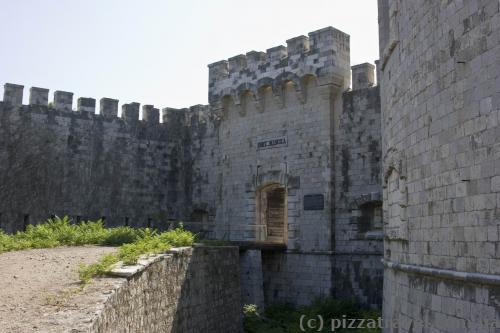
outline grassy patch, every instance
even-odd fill
[[[104,256],[96,263],[88,265],[80,265],[79,270],[79,277],[83,284],[88,283],[92,277],[106,275],[114,264],[121,261],[125,264],[131,265],[136,263],[140,256],[145,255],[149,255],[167,252],[171,247],[192,246],[195,240],[195,235],[188,231],[184,230],[182,226],[177,229],[157,234],[156,232],[149,233],[131,243],[121,245],[116,254],[109,254]]]
[[[116,246],[127,243],[131,243],[152,233],[153,231],[149,229],[136,229],[128,227],[105,228],[101,220],[94,222],[84,222],[77,224],[71,224],[68,216],[61,218],[57,217],[50,219],[46,223],[35,225],[28,225],[25,232],[18,232],[13,235],[9,235],[0,230],[0,253],[4,252],[27,249],[42,248],[51,248],[59,246],[74,246],[91,244]]]
[[[245,333],[288,333],[311,332],[332,332],[332,328],[330,319],[371,319],[376,322],[380,316],[380,312],[362,310],[352,302],[348,301],[342,301],[329,298],[327,299],[319,299],[309,306],[297,308],[287,304],[277,304],[267,307],[263,314],[259,314],[255,306],[251,305],[246,305],[243,310],[244,314],[244,323]],[[350,328],[346,329],[336,328],[334,332],[353,333],[378,333],[381,331],[377,328]],[[325,320],[323,330],[318,330],[318,328],[307,328],[307,319],[317,319],[319,315]],[[305,316],[303,320],[304,324],[302,328],[300,326],[301,316]]]
[[[106,228],[102,221],[92,222],[84,222],[77,224],[71,224],[68,217],[55,217],[42,224],[34,225],[28,225],[26,231],[17,233],[13,235],[9,235],[0,230],[0,253],[10,251],[40,248],[51,248],[59,246],[98,245],[120,246],[116,254],[108,254],[102,257],[98,262],[88,265],[80,265],[79,274],[81,281],[85,283],[95,276],[106,274],[114,263],[121,261],[127,264],[135,264],[141,255],[163,253],[172,247],[191,246],[195,240],[195,235],[183,229],[182,225],[177,229],[161,233],[148,228],[140,229],[125,227]]]
[[[119,261],[117,255],[113,254],[106,254],[100,258],[98,262],[87,265],[81,263],[78,269],[79,277],[82,284],[87,284],[93,277],[105,275],[113,265]]]

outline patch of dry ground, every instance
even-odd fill
[[[82,289],[79,283],[77,268],[80,263],[91,263],[96,261],[104,254],[113,252],[116,248],[95,246],[85,246],[81,247],[62,247],[50,249],[41,249],[18,251],[0,254],[0,333],[58,332],[83,332],[111,292],[124,279],[114,278],[107,278],[97,279]]]

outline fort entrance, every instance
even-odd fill
[[[277,243],[286,243],[287,214],[286,209],[286,190],[284,186],[275,183],[263,187],[257,191],[257,223],[261,228],[262,232],[261,232],[258,240],[263,241]]]

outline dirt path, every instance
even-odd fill
[[[51,249],[43,249],[19,251],[0,254],[0,333],[63,332],[68,330],[62,326],[61,322],[75,326],[75,316],[81,317],[81,321],[89,323],[91,317],[95,312],[98,305],[97,299],[105,299],[104,295],[116,283],[116,279],[100,279],[90,284],[82,290],[79,288],[77,268],[80,263],[91,263],[96,261],[104,254],[112,252],[116,248],[91,246],[82,247],[63,247]],[[73,332],[81,332],[77,327],[73,327]]]

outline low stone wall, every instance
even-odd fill
[[[237,247],[203,247],[176,249],[167,254],[155,257],[147,263],[115,270],[115,274],[128,277],[121,285],[112,292],[94,321],[90,333],[118,332],[168,333],[193,332],[210,332],[229,333],[242,332],[239,277],[239,256]]]

